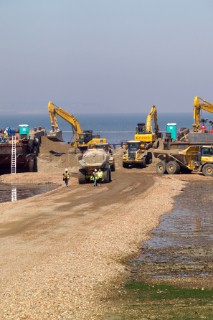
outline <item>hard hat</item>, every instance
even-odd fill
[[[68,171],[67,167],[65,170],[66,171]]]
[[[96,172],[97,172],[97,169],[93,170]]]

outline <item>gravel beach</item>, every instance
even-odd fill
[[[112,173],[112,182],[96,188],[91,184],[79,185],[77,177],[78,169],[76,155],[69,154],[67,145],[58,144],[57,151],[62,153],[60,157],[55,157],[51,151],[56,149],[54,143],[45,138],[42,142],[38,163],[38,172],[32,173],[21,173],[14,175],[0,175],[0,182],[10,184],[56,184],[58,189],[26,199],[14,202],[0,203],[0,235],[1,239],[0,250],[1,257],[0,292],[0,318],[7,320],[20,320],[71,319],[75,320],[92,319],[104,319],[110,303],[108,298],[114,289],[119,289],[130,273],[122,261],[137,254],[141,241],[149,238],[150,231],[158,225],[161,216],[172,209],[175,195],[179,194],[189,181],[196,180],[206,181],[207,177],[199,175],[168,175],[158,176],[155,172],[154,163],[145,169],[136,169],[126,170],[122,168],[121,156],[122,150],[118,150],[116,154],[116,171]],[[70,168],[71,176],[69,187],[66,188],[62,179],[62,173],[65,167]]]
[[[1,211],[0,217],[1,255],[0,297],[1,302],[0,315],[1,319],[100,319],[107,309],[107,297],[111,289],[121,284],[128,272],[121,260],[137,252],[139,242],[148,238],[150,231],[158,224],[160,216],[171,209],[173,204],[173,198],[182,188],[185,182],[170,176],[159,177],[154,174],[141,174],[136,169],[130,172],[118,171],[114,173],[112,183],[95,188],[91,185],[79,186],[77,179],[73,173],[69,188],[64,188],[59,171],[53,174],[43,173],[27,173],[1,176],[1,181],[7,183],[13,183],[13,179],[18,183],[38,182],[47,183],[51,182],[61,184],[58,189],[42,195],[11,203],[0,203]]]

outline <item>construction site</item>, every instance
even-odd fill
[[[164,291],[157,286],[166,284],[181,286],[182,290],[188,288],[199,291],[198,299],[203,301],[202,307],[194,306],[192,319],[196,319],[195,314],[202,315],[209,319],[213,311],[211,301],[202,297],[203,291],[212,290],[213,280],[210,242],[212,221],[208,210],[212,204],[213,176],[213,129],[207,130],[205,121],[201,117],[201,110],[213,113],[213,104],[195,96],[193,114],[194,122],[191,128],[183,128],[178,133],[175,123],[169,123],[164,133],[158,124],[159,110],[153,104],[143,123],[138,123],[132,140],[123,141],[122,145],[116,148],[104,137],[94,134],[92,130],[83,130],[77,118],[51,102],[48,103],[51,129],[43,128],[30,129],[27,125],[20,125],[19,132],[9,132],[3,137],[0,146],[1,183],[17,190],[22,186],[42,188],[42,193],[26,198],[11,197],[11,201],[1,201],[0,229],[1,245],[1,289],[0,318],[5,319],[104,319],[150,319],[158,314],[160,307],[163,320],[168,311],[166,304],[159,302],[154,305],[151,298],[146,302],[128,290],[126,284],[144,282],[158,289],[157,295]],[[174,232],[170,222],[160,233],[166,237],[159,248],[151,250],[151,244],[143,247],[142,242],[152,239],[151,233],[159,224],[165,213],[171,213],[176,207],[179,229]],[[170,309],[175,314],[178,306],[180,315],[191,313],[190,304],[194,300],[179,300],[169,297]],[[68,122],[72,127],[74,134],[74,140],[71,144],[63,143],[63,134],[58,125],[58,117]],[[103,171],[103,177],[97,188],[93,187],[94,169]],[[66,189],[62,175],[66,167],[70,173],[69,185]],[[195,215],[186,227],[184,214],[190,209]],[[190,199],[190,206],[187,201],[190,197],[189,186],[193,187],[197,200]],[[179,247],[173,243],[180,237]],[[168,247],[163,251],[165,241],[169,242]],[[190,244],[185,240],[192,237],[193,232],[193,239]],[[181,261],[176,258],[180,250]],[[202,235],[201,244],[196,240]],[[143,261],[141,269],[139,265],[139,259]],[[205,185],[203,193],[198,192]],[[173,233],[174,238],[168,238]],[[165,255],[165,260],[159,259]],[[183,216],[180,220],[180,211]]]

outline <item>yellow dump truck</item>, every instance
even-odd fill
[[[162,174],[166,173],[170,174],[174,174],[190,172],[202,172],[204,176],[213,176],[213,145],[204,145],[202,146],[190,146],[184,150],[180,151],[173,152],[164,150],[159,150],[154,152],[154,156],[160,160],[156,166],[156,171],[158,174]]]

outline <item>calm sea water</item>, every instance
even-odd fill
[[[144,122],[146,121],[147,114],[140,114],[87,114],[89,115],[83,114],[74,115],[79,121],[83,130],[93,130],[93,132],[107,138],[108,142],[113,143],[119,143],[129,139],[133,139],[137,123]],[[44,127],[48,131],[51,129],[49,115],[48,114],[33,115],[28,114],[9,116],[11,115],[3,115],[0,119],[0,128],[9,127],[13,129],[18,128],[18,124],[28,124],[31,130],[32,129],[39,126]],[[166,132],[166,124],[172,122],[177,124],[177,130],[183,127],[192,128],[193,118],[191,113],[176,114],[172,113],[170,114],[162,114],[158,115],[158,121],[161,132]],[[69,142],[73,140],[72,129],[71,125],[59,117],[58,118],[59,126],[63,133],[64,142]]]

